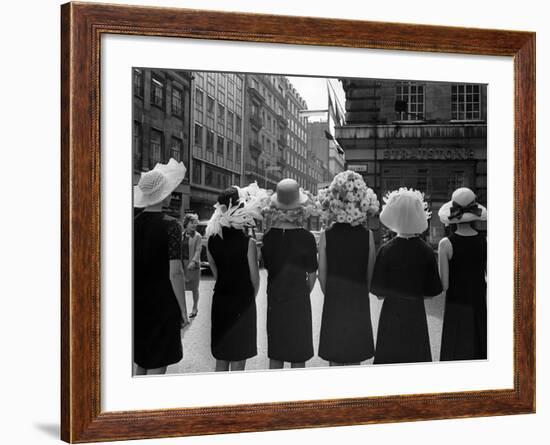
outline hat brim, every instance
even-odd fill
[[[167,164],[163,164],[157,163],[154,169],[161,171],[164,174],[165,180],[160,188],[149,194],[144,194],[138,185],[134,186],[134,207],[138,208],[142,208],[154,205],[160,203],[165,199],[178,187],[185,177],[186,169],[183,162],[177,162],[175,159],[171,158]]]
[[[279,209],[284,210],[290,210],[298,208],[304,205],[309,199],[307,195],[300,190],[299,193],[299,198],[295,202],[288,204],[284,204],[278,201],[277,193],[271,194],[271,203]]]
[[[478,216],[472,213],[465,213],[459,218],[449,219],[450,212],[453,202],[449,201],[442,206],[439,211],[438,214],[441,222],[447,225],[452,224],[464,223],[478,221],[487,221],[487,210],[485,207],[478,203],[478,207],[482,209],[482,215]]]

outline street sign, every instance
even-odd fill
[[[368,165],[366,164],[348,164],[348,169],[357,172],[366,173],[368,170]]]

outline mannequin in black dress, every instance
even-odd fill
[[[311,233],[303,228],[300,207],[307,202],[307,196],[300,191],[297,182],[291,179],[284,179],[277,185],[277,193],[272,196],[271,208],[276,216],[271,227],[263,237],[262,255],[268,274],[267,295],[268,299],[267,318],[269,369],[282,369],[285,362],[289,362],[293,368],[305,368],[305,362],[313,356],[312,321],[310,293],[315,284],[317,267],[317,252],[315,238]]]
[[[244,227],[232,227],[230,217],[224,227],[219,227],[217,232],[209,237],[207,253],[211,269],[216,280],[212,302],[211,319],[211,350],[216,362],[215,371],[240,371],[245,369],[246,360],[257,354],[257,319],[255,298],[259,288],[259,274],[256,241],[245,234]],[[230,187],[222,192],[218,198],[219,211],[212,219],[234,212],[233,210],[242,208],[237,187]]]
[[[439,213],[441,221],[445,224],[456,224],[456,229],[453,234],[441,240],[439,246],[439,267],[443,287],[446,292],[445,307],[441,348],[441,361],[487,359],[487,322],[486,277],[487,246],[485,237],[476,231],[472,226],[473,221],[486,220],[486,209],[476,202],[476,195],[469,188],[460,188],[454,192],[451,201],[442,206]]]
[[[186,169],[183,164],[172,159],[166,164],[157,164],[153,170],[143,174],[134,190],[134,207],[144,209],[134,219],[134,306],[133,311],[134,361],[136,365],[135,375],[165,374],[168,365],[179,362],[182,357],[182,347],[181,330],[189,324],[185,299],[185,289],[184,276],[181,260],[181,229],[176,219],[163,214],[162,209],[169,206],[172,192],[184,178]]]

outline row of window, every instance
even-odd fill
[[[150,132],[149,145],[149,160],[148,167],[153,168],[157,162],[166,162],[165,155],[165,136],[163,132],[157,129],[152,128]],[[143,148],[143,132],[142,125],[139,121],[134,121],[133,130],[133,140],[135,167],[140,170],[142,166]],[[183,140],[172,135],[169,140],[169,149],[167,155],[168,158],[173,158],[179,161],[187,162],[187,157],[183,149]]]
[[[150,103],[164,110],[166,103],[166,84],[164,80],[152,74],[151,78],[150,95]],[[182,119],[184,118],[184,89],[178,86],[173,82],[171,87],[170,104],[170,108],[171,114]],[[140,69],[133,69],[133,85],[134,95],[143,98],[144,96],[144,72]]]
[[[231,139],[226,139],[222,136],[214,133],[213,131],[207,128],[206,130],[199,124],[195,122],[194,133],[194,145],[199,148],[204,148],[208,151],[213,152],[215,151],[216,155],[221,156],[229,160],[235,159],[236,163],[241,163],[242,147],[240,143],[234,143]]]
[[[197,88],[195,95],[195,102],[196,120],[202,123],[205,122],[208,127],[213,128],[217,127],[218,132],[222,134],[231,134],[234,132],[236,137],[240,137],[242,134],[242,119],[240,115],[234,113],[228,109],[221,103],[217,104],[212,96],[206,94],[206,123],[204,119],[204,92]]]
[[[227,105],[227,108],[235,111],[242,110],[243,90],[243,80],[238,75],[229,73],[212,73],[196,72],[196,87],[201,91],[205,91],[209,95],[216,98],[220,102]]]
[[[425,116],[425,89],[424,85],[412,82],[401,82],[396,87],[396,111],[398,114],[398,119],[406,121],[424,120]],[[477,120],[481,119],[481,90],[480,85],[469,85],[453,85],[451,89],[451,102],[452,120]]]

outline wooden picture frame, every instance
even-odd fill
[[[531,413],[535,412],[535,33],[523,32],[282,16],[82,3],[62,4],[61,34],[62,87],[61,92],[62,127],[61,192],[62,211],[61,278],[62,367],[61,386],[61,437],[69,443],[210,434],[434,419]],[[514,59],[515,134],[514,274],[514,389],[358,398],[144,411],[102,412],[100,401],[100,181],[100,39],[103,34],[117,34],[260,42],[486,55],[510,56]]]

